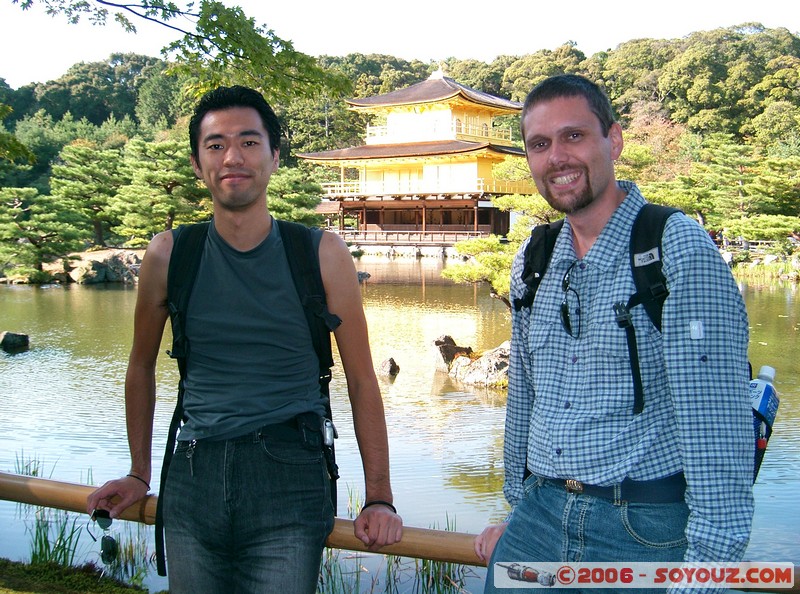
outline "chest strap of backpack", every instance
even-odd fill
[[[662,270],[662,257],[661,240],[667,219],[672,214],[679,211],[673,208],[647,203],[638,213],[631,232],[629,253],[631,270],[637,291],[628,299],[627,303],[619,302],[612,305],[618,327],[625,329],[634,390],[633,415],[641,414],[644,407],[644,396],[635,331],[630,310],[640,304],[644,307],[654,327],[661,333],[661,324],[663,304],[669,293]],[[654,238],[658,238],[657,244],[653,245]]]

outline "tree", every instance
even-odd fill
[[[705,139],[701,155],[703,160],[693,164],[690,174],[696,185],[707,189],[714,203],[714,209],[711,224],[718,224],[728,219],[736,219],[757,213],[763,205],[766,197],[760,193],[755,185],[758,160],[752,148],[735,143],[730,135],[714,134]]]
[[[442,276],[461,283],[473,283],[484,282],[488,284],[491,296],[500,300],[510,309],[509,295],[510,291],[510,272],[516,250],[520,246],[506,242],[502,242],[500,237],[494,235],[484,238],[479,238],[458,242],[455,247],[460,256],[469,260],[450,264],[442,272]]]
[[[181,82],[178,77],[167,73],[164,67],[151,71],[140,87],[137,97],[135,111],[137,119],[143,127],[154,129],[165,129],[174,126],[180,113]]]
[[[15,90],[8,85],[4,78],[0,77],[0,104],[8,105],[11,109],[11,113],[7,114],[5,124],[12,130],[17,121],[34,112],[33,106],[35,105],[34,89],[34,85],[27,85]]]
[[[763,197],[758,206],[759,214],[783,215],[793,217],[800,217],[800,154],[788,156],[773,156],[760,160],[756,169],[756,177],[752,185],[755,193]]]
[[[190,164],[188,144],[184,141],[171,140],[148,142],[135,138],[127,144],[124,152],[122,172],[130,180],[109,202],[109,210],[120,222],[111,229],[116,234],[127,239],[125,244],[133,247],[145,245],[156,233],[171,229],[180,222],[191,222],[209,218],[211,212],[207,190],[200,185]]]
[[[760,214],[752,217],[726,221],[725,234],[730,237],[743,237],[752,241],[785,241],[789,236],[796,235],[800,229],[800,218],[777,215]]]
[[[0,185],[22,187],[35,187],[43,194],[49,194],[49,181],[52,164],[64,147],[76,139],[98,140],[98,128],[86,120],[76,121],[68,112],[61,120],[57,121],[42,109],[32,116],[27,117],[17,123],[15,135],[18,140],[28,147],[35,157],[35,162],[32,167],[18,168],[8,172],[0,179]]]
[[[31,164],[35,161],[35,157],[31,151],[21,142],[14,136],[5,131],[2,122],[13,110],[8,106],[0,103],[0,161],[7,161],[12,162],[22,160]]]
[[[64,15],[72,24],[87,16],[95,24],[105,25],[110,16],[128,32],[136,33],[135,21],[139,19],[159,23],[184,36],[163,51],[176,57],[174,70],[194,78],[191,89],[197,96],[210,89],[224,84],[241,83],[260,90],[276,104],[298,96],[312,96],[324,88],[336,94],[346,92],[349,87],[347,79],[335,73],[320,68],[312,57],[295,50],[291,42],[282,39],[264,25],[259,26],[237,6],[227,6],[220,1],[204,0],[188,3],[185,8],[164,0],[143,1],[139,3],[125,3],[103,0],[37,0],[51,15]],[[36,0],[11,0],[25,9],[30,8]]]
[[[416,60],[410,62],[387,55],[375,54],[349,54],[343,57],[321,56],[318,60],[320,66],[340,73],[350,81],[354,97],[367,97],[387,93],[426,79],[435,67]],[[330,95],[336,96],[335,92]]]
[[[617,179],[635,180],[640,185],[656,181],[673,179],[679,175],[688,173],[692,159],[685,149],[684,143],[688,138],[685,126],[672,122],[657,102],[643,101],[630,107],[627,126],[624,131],[625,146],[616,166]]]
[[[268,203],[271,214],[280,219],[302,223],[309,226],[321,224],[322,216],[315,213],[315,208],[319,203],[322,190],[319,184],[307,178],[300,170],[281,168],[272,175],[268,188]]]
[[[495,236],[458,242],[455,246],[458,253],[466,258],[466,261],[449,264],[442,272],[443,276],[456,282],[467,283],[484,282],[488,284],[492,297],[499,299],[510,309],[511,305],[509,300],[511,267],[515,255],[524,241],[530,234],[531,228],[537,224],[554,221],[562,216],[550,207],[540,195],[511,195],[492,198],[492,203],[501,210],[512,211],[518,216],[505,240]]]
[[[286,141],[281,151],[282,161],[293,167],[296,163],[293,154],[300,153],[317,152],[362,144],[364,131],[366,126],[364,117],[348,109],[344,101],[323,94],[313,99],[299,99],[278,108],[278,114],[282,122],[286,135]]]
[[[664,67],[674,58],[677,52],[677,44],[663,40],[635,39],[619,45],[614,51],[608,52],[598,74],[603,82],[617,114],[624,119],[631,117],[635,106],[645,103],[662,104],[665,98],[658,85],[659,75]]]
[[[69,209],[67,205],[55,198],[41,195],[34,188],[0,188],[0,261],[5,262],[4,268],[11,268],[17,274],[28,277],[34,282],[46,281],[48,276],[43,273],[43,264],[62,258],[66,258],[69,254],[83,248],[86,232],[81,215]]]
[[[662,75],[659,79],[659,92],[664,96],[669,98],[669,108],[673,119],[682,123],[687,123],[692,130],[698,131],[709,130],[708,124],[699,119],[697,114],[704,110],[721,109],[723,114],[712,125],[721,124],[725,115],[730,115],[724,84],[727,70],[721,46],[709,40],[705,43],[693,45],[667,64]],[[736,123],[730,120],[722,131],[731,132],[736,130]]]
[[[69,111],[76,120],[85,119],[93,124],[99,125],[113,115],[117,118],[135,117],[135,104],[139,84],[143,81],[141,71],[159,61],[155,58],[133,54],[112,54],[109,60],[104,62],[79,63],[72,66],[66,74],[53,81],[36,85],[36,94],[39,105],[57,120]]]
[[[788,150],[800,154],[797,150],[800,145],[800,101],[796,104],[783,100],[770,103],[763,112],[754,118],[748,127],[754,134],[754,143],[771,153],[784,152]]]
[[[509,65],[504,74],[502,88],[504,96],[510,97],[513,101],[523,101],[532,88],[539,82],[550,76],[567,73],[578,74],[583,72],[581,64],[586,58],[584,54],[577,49],[575,42],[568,42],[553,50],[540,50],[535,53],[524,56]]]
[[[51,180],[52,195],[72,210],[81,213],[92,227],[93,245],[98,246],[105,246],[105,240],[110,226],[118,221],[109,208],[109,202],[118,192],[125,180],[120,172],[121,155],[119,150],[110,149],[102,150],[87,142],[79,141],[65,147],[60,154],[60,164],[54,165]]]
[[[458,60],[451,58],[445,62],[445,75],[469,87],[497,96],[503,96],[502,82],[506,66],[514,59],[506,55],[506,62],[498,58],[491,65],[474,59],[466,60]]]
[[[800,52],[800,40],[785,29],[766,30],[761,24],[747,23],[736,27],[694,33],[688,37],[674,59],[664,66],[658,82],[659,91],[665,98],[673,120],[687,124],[693,131],[724,132],[740,136],[747,133],[750,121],[764,110],[770,101],[797,95],[797,72],[792,70]]]

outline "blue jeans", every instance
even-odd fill
[[[530,592],[524,588],[496,588],[494,584],[494,563],[513,564],[535,567],[535,562],[682,562],[687,545],[685,531],[688,518],[688,506],[684,503],[650,504],[622,502],[616,505],[610,500],[568,493],[564,488],[532,476],[524,483],[524,494],[496,547],[490,561],[484,593]],[[615,590],[585,589],[586,594],[598,594]],[[655,592],[663,594],[664,590],[641,590],[637,592]],[[567,588],[571,592],[582,592],[577,588]],[[635,588],[620,591],[634,593]]]
[[[315,593],[324,543],[333,526],[333,512],[327,468],[321,449],[313,450],[303,444],[299,432],[294,440],[284,436],[271,438],[266,432],[263,437],[255,433],[236,439],[224,441],[201,441],[191,450],[188,442],[179,442],[171,464],[164,492],[164,523],[170,594],[215,594],[272,592],[286,594]]]

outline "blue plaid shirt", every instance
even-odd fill
[[[754,440],[748,385],[748,320],[743,300],[731,274],[706,232],[691,218],[678,214],[669,218],[663,236],[663,270],[670,293],[663,306],[662,333],[655,330],[642,306],[632,308],[644,393],[644,412],[633,415],[634,392],[625,331],[616,324],[612,304],[627,300],[635,291],[629,257],[629,238],[636,214],[646,202],[633,182],[617,182],[628,194],[584,258],[576,259],[568,217],[555,245],[549,265],[532,306],[513,313],[505,444],[505,495],[513,509],[522,496],[522,482],[525,465],[534,475],[557,478],[573,478],[588,484],[608,486],[629,478],[640,481],[661,478],[684,470],[687,482],[686,500],[691,512],[687,528],[688,547],[685,561],[741,561],[749,539],[753,508],[752,483]],[[571,264],[570,279],[570,315],[576,339],[565,331],[561,324],[562,280]],[[512,266],[511,299],[522,297],[523,244]]]

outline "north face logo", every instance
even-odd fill
[[[646,252],[634,254],[633,259],[633,263],[635,267],[645,266],[653,263],[659,260],[659,251],[657,247],[656,247]]]

